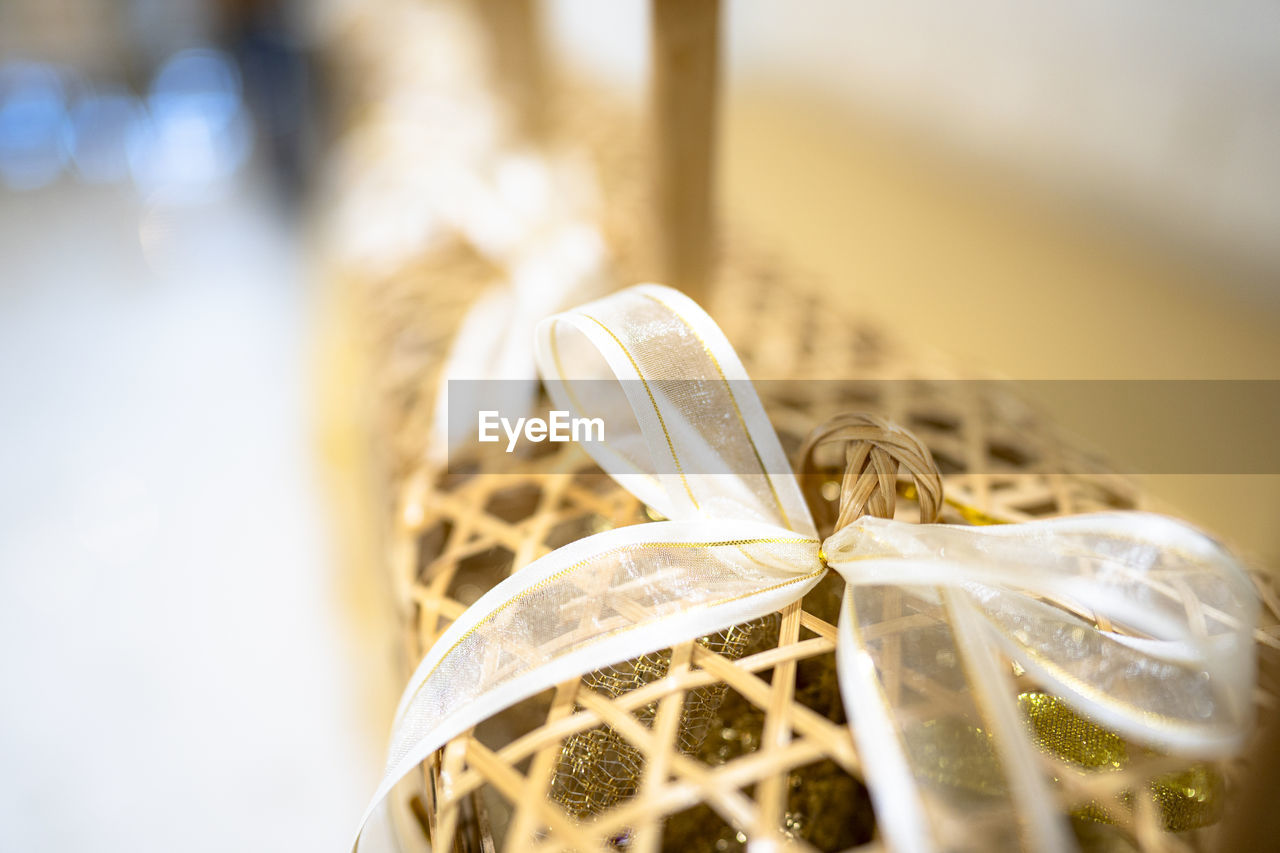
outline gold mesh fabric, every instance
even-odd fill
[[[613,729],[603,725],[568,737],[557,763],[550,796],[572,815],[580,817],[597,814],[634,795],[643,773],[644,756]],[[670,650],[642,656],[583,676],[582,686],[612,699],[662,678],[669,672]],[[692,689],[686,695],[678,728],[679,750],[690,755],[701,746],[711,725],[715,722],[726,690],[723,683]],[[775,618],[761,618],[697,640],[704,649],[732,660],[740,659],[776,622]],[[640,708],[635,716],[642,724],[651,727],[657,712],[655,701]]]
[[[1131,754],[1143,752],[1138,748],[1132,748],[1118,735],[1087,720],[1058,698],[1041,692],[1026,692],[1019,695],[1019,702],[1038,745],[1046,752],[1062,762],[1090,771],[1120,771],[1132,765]],[[1182,832],[1210,825],[1220,820],[1225,808],[1225,784],[1222,772],[1211,764],[1195,763],[1179,771],[1159,775],[1149,781],[1149,793],[1164,828],[1172,832]],[[1123,791],[1117,796],[1118,804],[1109,806],[1097,801],[1081,805],[1073,811],[1073,816],[1104,823],[1117,823],[1117,809],[1132,809],[1133,791]]]

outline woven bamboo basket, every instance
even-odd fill
[[[437,850],[740,850],[753,841],[778,842],[798,850],[879,850],[873,814],[835,680],[834,643],[839,581],[831,577],[802,600],[770,618],[558,685],[457,738],[422,766],[421,789],[405,794],[425,836]],[[368,439],[379,462],[386,566],[393,582],[408,669],[473,601],[504,577],[565,543],[599,531],[651,520],[644,506],[603,474],[577,445],[534,445],[526,454],[455,463],[447,473],[424,462],[440,369],[460,317],[495,270],[461,240],[376,276],[348,266],[336,274],[355,334],[367,344]],[[754,380],[858,379],[855,383],[760,382],[763,404],[792,457],[811,430],[832,416],[852,411],[873,413],[910,428],[932,452],[954,503],[944,511],[944,522],[1017,521],[1101,510],[1142,508],[1143,495],[1070,444],[1026,406],[985,384],[943,381],[963,376],[944,360],[878,324],[831,310],[825,284],[758,250],[728,221],[706,308],[728,335]],[[1123,771],[1084,773],[1066,757],[1044,753],[1044,770],[1085,848],[1160,851],[1213,849],[1218,823],[1170,831],[1168,788],[1151,781],[1194,771],[1194,794],[1228,805],[1246,770],[1244,760],[1191,768],[1188,760],[1134,750]],[[601,213],[619,283],[631,283],[653,270],[652,242],[633,214],[647,205],[635,117],[617,113],[606,101],[575,89],[551,122],[559,134],[593,150],[608,207]],[[1260,638],[1264,670],[1274,665],[1279,598],[1270,574],[1254,575],[1267,612]],[[899,684],[947,704],[947,685],[920,683],[908,657],[900,657]],[[903,635],[939,624],[937,610],[904,600]],[[1276,707],[1276,686],[1266,671],[1256,699],[1265,710]],[[1096,804],[1124,802],[1099,821]],[[911,520],[915,504],[903,499],[896,514]],[[1036,685],[1018,674],[1018,690],[1033,694]]]
[[[751,839],[791,838],[799,849],[840,850],[875,844],[872,815],[833,675],[837,581],[831,578],[802,601],[737,637],[685,644],[635,665],[574,680],[512,709],[453,742],[424,767],[424,800],[415,808],[439,849],[526,849],[742,849]],[[566,445],[503,465],[444,473],[412,465],[427,398],[390,388],[384,400],[382,440],[400,451],[390,479],[388,565],[400,593],[408,659],[415,662],[464,609],[501,578],[569,541],[606,529],[650,520],[642,504],[603,475],[579,447]],[[794,453],[810,430],[836,413],[870,411],[912,428],[941,465],[948,495],[995,518],[1012,521],[1144,505],[1126,479],[1104,473],[1015,400],[992,396],[982,383],[885,381],[865,383],[759,383],[766,408],[787,449]],[[774,264],[731,257],[722,270],[712,310],[755,376],[802,378],[849,376],[882,379],[953,378],[954,372],[926,363],[883,331],[823,310],[822,294],[799,287]],[[1057,779],[1062,811],[1077,814],[1080,837],[1099,849],[1212,850],[1212,828],[1166,833],[1161,804],[1146,782],[1188,767],[1188,760],[1145,754],[1122,773],[1081,775],[1062,759],[1045,755],[1046,772]],[[556,779],[563,756],[593,738],[604,742],[593,755],[617,765],[592,780],[608,789],[609,808],[594,814]],[[1091,805],[1135,789],[1133,809],[1104,824],[1087,818]],[[1274,625],[1277,597],[1269,575],[1255,576]],[[1240,765],[1220,767],[1228,790],[1240,779]],[[949,506],[943,521],[965,524],[972,517]],[[385,378],[412,376],[386,362],[381,367]],[[1258,694],[1262,707],[1275,706],[1271,685]],[[903,500],[897,515],[910,519],[915,507]],[[902,662],[902,683],[911,683],[910,662]],[[706,731],[690,742],[690,722]],[[934,684],[937,702],[947,702],[946,690]],[[828,394],[846,387],[853,399]]]

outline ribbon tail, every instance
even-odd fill
[[[1022,715],[1015,701],[1007,669],[995,653],[995,648],[983,635],[982,615],[969,595],[957,589],[941,589],[961,650],[961,656],[975,692],[976,703],[991,726],[989,731],[996,755],[1002,766],[1019,818],[1019,828],[1024,849],[1032,850],[1075,850],[1077,846],[1058,808],[1033,742],[1027,737]]]
[[[913,853],[942,850],[1001,850],[1067,851],[1075,849],[1068,831],[1052,807],[1053,800],[1010,698],[1011,693],[987,644],[973,606],[961,591],[921,587],[846,585],[838,627],[837,664],[843,698],[882,832],[893,849]]]
[[[397,783],[444,744],[491,716],[557,684],[592,671],[708,634],[777,610],[803,596],[826,572],[817,559],[818,541],[790,531],[749,522],[705,521],[653,523],[607,531],[561,547],[500,583],[468,609],[434,644],[409,682],[397,712],[384,778],[361,822],[352,850],[358,850],[364,825]]]

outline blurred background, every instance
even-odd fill
[[[0,669],[0,820],[9,850],[342,850],[376,775],[394,686],[376,580],[351,575],[340,533],[359,500],[330,501],[318,389],[336,367],[325,349],[323,246],[315,228],[334,157],[334,100],[359,98],[358,68],[333,61],[354,27],[400,1],[8,0],[0,6]],[[1280,7],[1257,0],[1171,7],[1146,0],[1057,4],[976,3],[737,0],[725,4],[723,89],[717,180],[719,203],[779,251],[830,283],[832,298],[980,371],[1018,378],[1280,379]],[[648,74],[647,4],[641,0],[549,0],[540,6],[552,62],[640,106]],[[1143,478],[1160,503],[1217,532],[1257,559],[1280,564],[1280,477],[1168,474]],[[1125,418],[1062,407],[1051,413],[1094,446],[1114,455],[1160,437],[1125,428]]]

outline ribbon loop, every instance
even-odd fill
[[[812,536],[815,532],[809,512],[779,441],[737,355],[714,321],[695,303],[672,288],[642,284],[544,321],[539,328],[538,361],[547,389],[557,405],[582,417],[599,417],[605,422],[606,440],[585,445],[606,472],[667,518],[754,518]]]
[[[1013,659],[1099,722],[1146,743],[1204,754],[1220,754],[1236,747],[1250,720],[1253,650],[1250,632],[1259,605],[1244,569],[1207,537],[1170,519],[1143,513],[1111,513],[979,528],[940,525],[920,527],[865,517],[823,543],[829,565],[856,586],[892,583],[958,588],[971,597],[984,615],[990,635]],[[1091,613],[1120,630],[1107,632],[1052,603]]]

